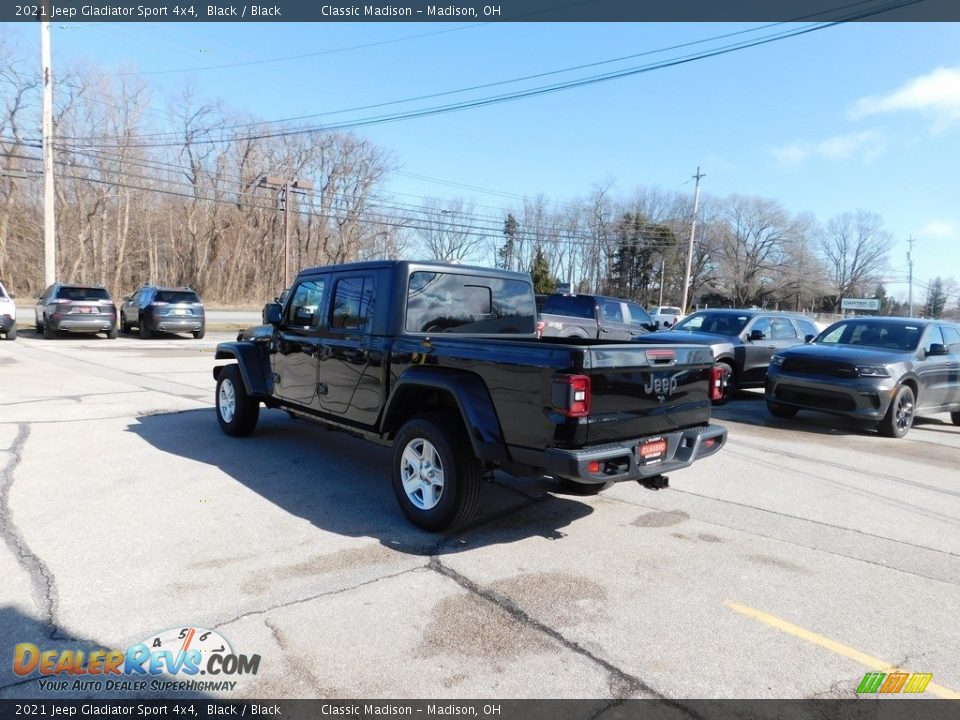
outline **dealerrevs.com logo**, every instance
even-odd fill
[[[14,646],[13,670],[19,677],[39,676],[40,690],[64,691],[157,692],[234,690],[237,684],[233,677],[257,674],[261,655],[236,654],[226,639],[215,631],[197,627],[167,629],[123,650],[80,650],[42,649],[32,643],[21,643]]]

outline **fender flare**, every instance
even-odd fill
[[[382,416],[380,431],[384,437],[395,435],[399,418],[403,416],[409,398],[414,394],[425,389],[439,390],[448,393],[456,403],[476,457],[485,461],[500,463],[510,462],[500,423],[491,396],[482,378],[476,374],[464,371],[414,366],[404,371],[395,382]]]
[[[237,361],[247,394],[256,397],[269,397],[273,388],[273,377],[269,361],[269,356],[264,349],[252,343],[246,342],[231,342],[218,344],[214,359],[233,359]],[[214,378],[218,380],[224,366],[214,366],[213,373]]]

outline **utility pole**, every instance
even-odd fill
[[[684,279],[681,304],[681,312],[685,314],[687,310],[688,295],[691,276],[694,240],[699,200],[699,191],[700,181],[705,175],[701,174],[698,165],[697,173],[694,177],[696,181],[693,213]]]
[[[266,175],[261,177],[259,183],[260,187],[267,187],[283,191],[282,199],[284,214],[284,249],[283,253],[284,263],[283,284],[284,290],[290,286],[290,192],[295,189],[304,192],[314,190],[313,182],[279,176]]]
[[[663,290],[665,274],[665,261],[662,257],[661,262],[661,274],[658,306],[662,306],[663,302]]]
[[[50,22],[41,21],[41,54],[43,93],[42,129],[44,196],[44,274],[45,288],[56,281],[55,199],[53,141],[53,85],[50,38],[51,34]],[[49,2],[45,2],[46,17],[50,16]]]
[[[918,241],[911,236],[908,238],[908,255],[909,277],[908,304],[908,317],[913,317],[913,273],[912,250],[912,245]]]

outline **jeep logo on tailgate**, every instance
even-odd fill
[[[677,390],[678,384],[676,375],[668,375],[656,376],[651,374],[643,386],[645,394],[658,396],[658,399],[662,400]]]

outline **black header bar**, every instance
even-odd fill
[[[39,20],[55,22],[450,22],[584,22],[721,21],[754,22],[795,21],[799,22],[876,21],[960,21],[960,2],[956,0],[571,0],[437,0],[406,0],[355,2],[343,0],[263,0],[259,2],[231,0],[45,0],[30,3],[26,0],[9,0],[0,6],[0,22],[29,22]]]

